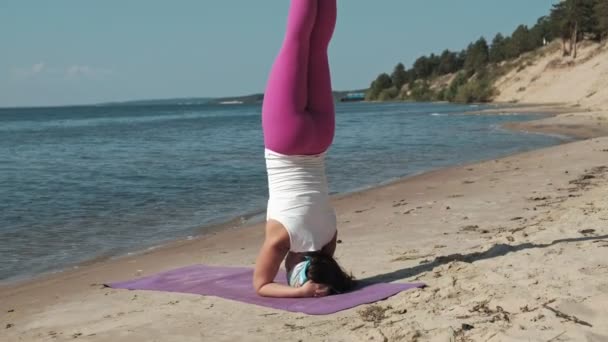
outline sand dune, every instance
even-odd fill
[[[526,55],[520,58],[522,67],[517,67],[497,81],[496,85],[499,91],[496,101],[501,102],[540,103],[560,103],[575,104],[593,110],[608,109],[608,43],[599,44],[588,42],[581,43],[578,56],[575,60],[570,57],[562,57],[560,42],[556,41],[546,47]]]

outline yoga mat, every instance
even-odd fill
[[[405,290],[424,287],[423,283],[380,283],[364,286],[348,293],[318,298],[267,298],[258,296],[252,286],[253,269],[237,267],[219,267],[200,265],[193,265],[129,281],[106,284],[112,288],[119,289],[163,291],[214,296],[276,309],[313,315],[326,315],[365,304],[385,299]],[[286,283],[284,272],[279,272],[276,281],[280,283]]]

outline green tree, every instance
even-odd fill
[[[399,93],[396,87],[391,87],[387,89],[383,89],[379,94],[377,99],[380,101],[388,101],[393,100],[397,97]]]
[[[511,36],[510,47],[511,50],[509,54],[516,57],[520,56],[520,55],[533,49],[533,47],[531,43],[530,34],[528,27],[524,25],[519,25],[516,29]]]
[[[412,69],[414,74],[414,80],[419,79],[425,79],[431,75],[432,71],[432,66],[427,56],[424,56],[420,57],[415,61]]]
[[[486,39],[482,37],[474,43],[469,45],[466,53],[466,57],[464,65],[465,70],[471,75],[487,65],[489,58],[489,49]]]
[[[438,75],[443,75],[452,73],[460,69],[458,62],[458,58],[457,54],[448,50],[444,50],[439,58],[439,63],[436,70]]]
[[[464,71],[460,71],[452,81],[449,86],[445,92],[445,99],[451,102],[455,100],[458,93],[459,88],[466,84],[468,80],[468,78],[465,72]]]
[[[489,60],[494,63],[498,63],[503,61],[507,59],[505,41],[505,37],[499,33],[493,38],[489,53]]]
[[[595,4],[594,9],[594,16],[596,24],[596,29],[598,33],[598,37],[600,40],[608,37],[608,1],[604,0],[600,0]]]
[[[469,79],[459,87],[456,92],[456,95],[453,101],[462,103],[483,102],[489,102],[494,94],[493,81],[490,75],[485,68],[478,72],[475,76]]]
[[[406,71],[405,66],[401,63],[400,63],[395,66],[393,73],[391,75],[391,80],[393,85],[399,90],[403,87],[403,85],[407,83],[408,79],[408,75]]]
[[[531,48],[534,49],[543,46],[544,43],[552,40],[553,38],[551,34],[551,30],[550,25],[551,25],[549,17],[543,16],[538,19],[536,24],[530,29],[530,35],[529,39],[530,39]]]
[[[432,52],[428,59],[430,74],[429,76],[432,77],[436,76],[440,73],[438,71],[441,61],[440,56],[438,56],[433,53]]]
[[[551,13],[551,19],[553,22],[552,29],[556,36],[562,38],[562,42],[564,55],[571,55],[576,59],[577,53],[577,44],[581,36],[587,33],[593,33],[596,28],[596,20],[593,14],[597,0],[565,0],[557,4],[554,4]],[[566,49],[566,42],[569,42],[569,49]]]
[[[552,8],[550,13],[551,23],[551,31],[553,36],[561,39],[562,43],[562,53],[564,56],[570,54],[570,52],[566,44],[566,43],[570,41],[571,35],[571,25],[568,14],[567,8],[565,2],[559,2],[561,3],[554,4]]]
[[[366,100],[376,100],[380,94],[383,90],[391,88],[393,86],[391,78],[388,74],[382,73],[377,77],[375,81],[372,82],[371,86],[366,95]]]
[[[424,102],[431,101],[435,99],[435,94],[431,89],[428,81],[424,80],[416,81],[411,90],[411,96],[413,100],[420,102]]]

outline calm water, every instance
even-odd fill
[[[200,227],[264,209],[267,194],[259,106],[248,105],[220,106],[76,107],[41,109],[0,109],[0,261],[0,280],[9,281],[63,268],[95,257],[120,254],[205,231]],[[496,128],[502,121],[529,120],[535,116],[466,116],[461,114],[468,106],[428,104],[356,104],[338,104],[337,130],[335,142],[328,156],[328,171],[332,192],[348,192],[404,176],[439,167],[500,156],[559,143],[560,138],[507,132]]]

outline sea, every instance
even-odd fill
[[[245,224],[264,217],[267,194],[260,104],[231,104],[164,105],[122,105],[0,109],[0,282],[8,283],[73,268],[98,258],[111,258],[152,248],[174,240],[191,238],[205,233],[213,226],[229,221]],[[504,122],[532,120],[541,117],[543,113],[515,115],[465,115],[467,111],[484,109],[485,106],[423,103],[338,103],[337,108],[337,124],[334,142],[328,153],[327,166],[330,189],[333,194],[354,192],[427,171],[449,166],[485,160],[562,143],[566,137],[514,132],[500,128]]]

